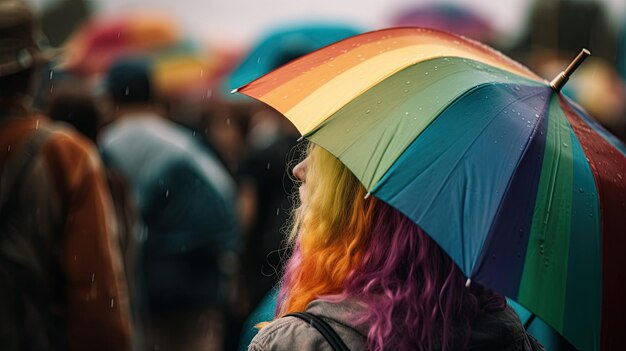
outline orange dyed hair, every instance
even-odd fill
[[[278,317],[297,311],[304,311],[308,303],[321,296],[342,293],[346,279],[361,263],[363,252],[367,245],[371,231],[372,218],[377,200],[373,198],[364,199],[366,190],[354,175],[339,160],[321,147],[311,144],[306,153],[308,158],[305,194],[303,203],[294,211],[293,222],[289,239],[292,246],[297,247],[285,270],[281,290],[288,292],[287,296],[283,296],[279,303]]]

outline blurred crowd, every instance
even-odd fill
[[[293,59],[345,37],[373,29],[319,22],[281,28],[258,38],[256,45],[236,52],[206,46],[189,38],[171,18],[148,10],[103,17],[91,12],[85,1],[65,0],[35,16],[24,8],[17,9],[19,0],[0,0],[0,32],[26,42],[25,27],[36,40],[23,46],[49,56],[39,65],[19,61],[20,52],[0,36],[2,96],[0,138],[0,163],[4,185],[9,162],[21,145],[28,145],[57,165],[44,183],[16,176],[15,188],[31,189],[31,194],[6,200],[33,208],[25,222],[34,222],[51,236],[38,250],[52,250],[60,256],[60,267],[45,267],[50,290],[71,291],[79,307],[67,328],[74,337],[69,344],[97,344],[98,337],[87,337],[90,314],[106,314],[96,330],[112,335],[108,349],[163,350],[237,350],[245,319],[278,282],[285,253],[283,230],[289,220],[295,184],[290,171],[302,151],[297,130],[273,109],[231,91]],[[426,26],[451,31],[493,45],[550,80],[585,46],[594,56],[576,73],[564,91],[618,138],[626,141],[626,22],[618,29],[610,25],[601,2],[537,1],[518,43],[503,45],[489,21],[463,8],[450,5],[417,6],[399,10],[397,16],[388,20],[388,26]],[[25,135],[32,129],[49,131],[39,146]],[[10,71],[5,64],[17,55],[19,67]],[[42,337],[43,343],[57,343],[54,336]],[[60,198],[60,205],[50,204],[49,197]],[[45,318],[40,323],[55,323]],[[63,282],[54,281],[55,273]]]

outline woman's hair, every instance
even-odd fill
[[[506,303],[503,298],[477,285],[466,288],[464,275],[444,251],[412,221],[388,205],[373,197],[365,198],[366,191],[349,169],[323,148],[311,145],[308,151],[307,172],[302,204],[295,210],[290,238],[293,252],[286,265],[276,312],[277,317],[296,311],[304,311],[308,303],[316,299],[324,299],[334,302],[353,297],[366,306],[360,315],[353,316],[357,322],[369,325],[368,341],[369,349],[420,350],[440,349],[445,350],[462,349],[468,341],[472,320],[482,309],[503,309]]]

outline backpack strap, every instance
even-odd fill
[[[54,129],[47,127],[43,127],[35,130],[23,145],[20,151],[20,155],[17,155],[5,165],[3,174],[0,178],[0,218],[4,218],[9,207],[8,204],[14,203],[18,194],[18,189],[22,181],[27,174],[28,169],[33,160],[38,153],[40,149]]]
[[[329,344],[334,351],[349,351],[347,346],[333,328],[326,322],[321,318],[313,314],[306,312],[296,312],[285,315],[288,316],[295,317],[303,320],[308,323],[312,326],[319,331]]]

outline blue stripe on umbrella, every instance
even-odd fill
[[[496,218],[488,236],[487,242],[473,274],[473,279],[487,286],[497,286],[500,292],[514,299],[517,297],[525,259],[529,234],[531,229],[536,197],[543,161],[549,114],[549,91],[546,91],[546,98],[539,113],[540,119],[533,134],[520,163],[517,168],[498,211]]]
[[[451,103],[429,127],[407,148],[372,191],[374,195],[401,211],[431,235],[468,276],[472,273],[499,205],[538,120],[534,115],[540,113],[552,91],[546,86],[526,86],[491,83],[478,86]]]

